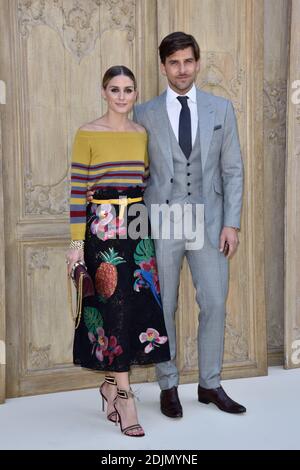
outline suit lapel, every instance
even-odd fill
[[[214,123],[215,117],[215,112],[213,107],[206,95],[201,90],[197,89],[197,102],[198,116],[200,131],[201,158],[202,162],[202,172],[204,172],[205,165],[207,160],[210,144],[213,134]]]
[[[166,92],[158,97],[153,107],[150,111],[150,116],[152,127],[155,131],[157,140],[161,149],[161,153],[166,162],[167,163],[172,174],[174,173],[172,153],[171,150],[171,144],[169,132],[169,120],[167,112],[166,101]]]
[[[161,149],[162,155],[169,167],[172,174],[174,173],[173,161],[171,149],[171,143],[169,131],[170,126],[166,104],[166,96],[167,92],[166,91],[158,97],[154,105],[151,109],[149,114],[150,116],[152,127],[155,131],[157,140]],[[215,117],[215,111],[207,95],[197,88],[197,104],[200,133],[201,159],[202,161],[202,170],[204,173],[204,170],[213,133]]]

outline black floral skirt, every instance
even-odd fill
[[[94,282],[95,295],[83,299],[81,320],[79,326],[75,331],[73,354],[74,364],[90,369],[102,371],[125,372],[130,370],[130,365],[136,364],[143,365],[153,364],[170,360],[170,354],[162,307],[154,244],[151,238],[150,223],[146,212],[142,223],[146,229],[143,235],[135,239],[126,234],[131,223],[137,217],[127,215],[127,221],[120,206],[113,204],[98,204],[90,203],[87,207],[87,222],[84,254],[86,266]],[[141,189],[135,187],[121,192],[114,189],[99,190],[94,195],[94,199],[118,199],[122,196],[133,198],[142,197]],[[145,208],[143,201],[138,203]],[[125,208],[128,212],[130,204]]]

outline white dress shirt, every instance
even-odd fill
[[[179,95],[168,85],[167,92],[166,103],[168,116],[174,133],[178,142],[179,136],[179,120],[180,114],[182,107],[180,103],[177,98],[179,96],[188,96],[189,98],[187,101],[191,114],[192,141],[193,146],[196,138],[198,126],[198,114],[197,105],[196,88],[194,84],[190,91],[184,95]]]

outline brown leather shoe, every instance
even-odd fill
[[[175,386],[171,388],[166,390],[162,390],[160,396],[160,400],[161,412],[166,416],[172,418],[181,418],[183,415],[182,407],[178,396],[177,386],[176,388]]]
[[[198,384],[198,401],[206,404],[213,403],[221,410],[228,413],[237,414],[244,413],[246,412],[246,408],[234,401],[229,397],[221,386],[217,388],[213,389],[207,389],[203,388]]]

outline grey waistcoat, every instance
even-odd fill
[[[171,203],[203,203],[203,194],[202,190],[203,186],[202,177],[202,168],[200,142],[200,134],[199,125],[198,128],[196,138],[190,157],[187,159],[182,151],[169,122],[169,130],[171,141],[171,145],[174,169],[173,186]]]

